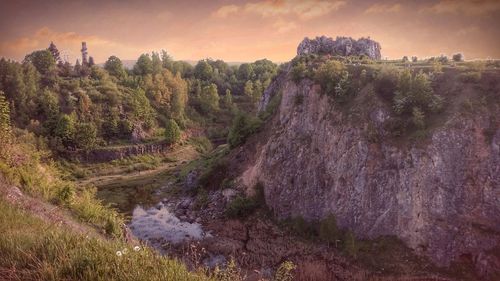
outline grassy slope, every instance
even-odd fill
[[[206,276],[196,273],[191,273],[178,261],[159,256],[146,248],[136,251],[128,244],[115,240],[107,240],[89,237],[46,222],[7,203],[2,199],[0,203],[0,253],[0,280],[7,280],[210,280]],[[117,251],[128,252],[121,256],[117,256]]]

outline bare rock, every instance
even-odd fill
[[[299,45],[297,49],[297,55],[317,54],[324,55],[324,54],[345,56],[358,55],[364,55],[374,59],[381,59],[381,52],[380,54],[381,47],[379,43],[369,38],[360,38],[358,41],[350,37],[337,37],[334,41],[331,37],[321,36],[314,39],[305,38]]]

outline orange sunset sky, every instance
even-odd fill
[[[465,54],[466,59],[483,58],[500,58],[500,0],[369,1],[365,0],[311,1],[286,0],[266,1],[262,0],[246,1],[229,0],[209,1],[168,1],[150,0],[134,1],[120,0],[54,1],[0,0],[0,57],[22,60],[26,54],[36,49],[46,48],[52,40],[68,60],[73,63],[79,55],[81,41],[87,41],[89,53],[98,63],[103,62],[111,55],[116,55],[122,59],[135,59],[142,53],[165,49],[176,59],[196,60],[208,57],[228,61],[253,61],[264,57],[274,61],[287,61],[294,57],[298,43],[306,36],[313,37],[318,35],[359,37],[368,36],[381,43],[383,57],[400,58],[404,55],[424,57],[461,52]]]

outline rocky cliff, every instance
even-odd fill
[[[498,106],[493,110],[479,110],[475,113],[463,113],[450,103],[440,125],[430,129],[426,139],[418,141],[403,141],[391,138],[383,125],[392,113],[390,107],[374,94],[371,84],[364,87],[348,107],[333,105],[312,80],[304,79],[297,84],[290,77],[290,71],[284,71],[270,86],[262,100],[261,109],[275,95],[282,94],[281,102],[275,116],[267,125],[265,136],[259,136],[259,148],[244,169],[240,179],[249,187],[260,181],[264,185],[266,202],[279,218],[298,216],[311,220],[319,219],[334,213],[341,227],[351,229],[361,238],[373,238],[384,235],[396,235],[419,253],[426,255],[439,265],[446,265],[461,256],[471,257],[481,271],[498,266],[498,259],[487,255],[487,251],[500,244],[500,129],[494,118],[500,115]],[[457,85],[452,75],[448,78],[454,81],[444,81],[436,90],[452,101],[460,96],[460,91],[479,99],[478,86]],[[496,73],[490,78],[489,91],[500,92],[500,75]],[[377,142],[368,137],[367,131],[374,131],[379,136]]]
[[[379,43],[368,38],[363,38],[356,40],[350,37],[338,37],[334,41],[331,37],[321,36],[314,39],[305,38],[299,45],[297,49],[297,55],[316,54],[325,54],[345,56],[356,55],[364,55],[374,59],[381,59],[381,54],[380,52],[381,48]]]

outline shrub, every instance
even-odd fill
[[[392,101],[395,92],[397,88],[399,73],[397,69],[393,67],[385,66],[380,69],[380,70],[376,75],[374,83],[374,88],[376,93],[384,99],[388,101]]]
[[[331,96],[335,95],[335,89],[341,80],[345,75],[344,73],[345,69],[345,65],[337,60],[330,60],[320,66],[317,70],[314,77],[315,81],[321,86],[322,92],[326,94]]]
[[[327,244],[334,243],[341,238],[340,234],[341,234],[340,230],[338,228],[335,216],[333,214],[329,214],[325,219],[321,220],[319,230],[319,238],[323,241],[329,243]]]
[[[263,187],[261,183],[259,183],[254,187],[255,191],[255,195],[248,197],[238,196],[229,203],[226,209],[225,214],[230,218],[245,218],[252,214],[259,208],[266,206],[265,201]]]
[[[294,276],[292,272],[296,269],[296,265],[293,262],[289,261],[285,261],[279,266],[275,274],[274,281],[292,281]]]
[[[202,153],[206,153],[212,150],[213,148],[212,142],[207,138],[203,136],[199,137],[194,137],[190,139],[190,141],[195,147],[198,152]]]
[[[304,62],[300,62],[293,66],[291,72],[292,76],[292,80],[296,83],[299,83],[302,79],[306,77],[307,66],[306,65]]]
[[[226,209],[225,214],[230,218],[244,218],[248,216],[254,212],[258,206],[256,203],[256,201],[251,198],[248,197],[238,196],[230,202]]]
[[[477,71],[470,71],[462,73],[459,76],[460,81],[461,81],[464,83],[478,83],[481,79],[481,72]]]
[[[425,116],[424,112],[417,107],[414,107],[412,113],[412,121],[415,126],[419,129],[423,129],[425,126]]]
[[[260,127],[263,122],[259,119],[245,114],[239,113],[235,118],[229,132],[228,137],[228,142],[231,148],[237,147],[239,145],[243,144],[250,135],[256,133]]]
[[[462,53],[456,53],[458,54],[454,54],[452,57],[452,60],[456,62],[460,62],[464,60],[464,57]]]
[[[169,121],[168,119],[165,129],[165,140],[167,143],[168,144],[173,144],[177,143],[180,139],[180,133],[181,135],[180,129],[175,120],[171,119]]]

